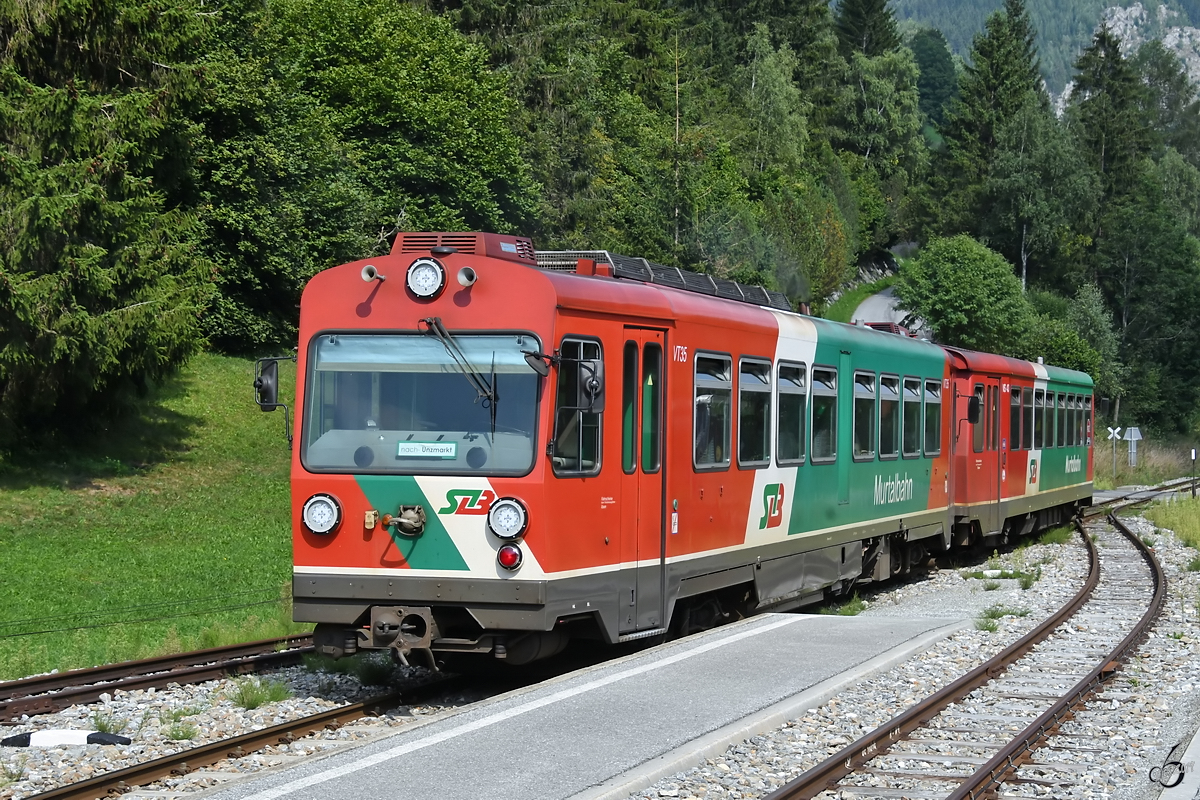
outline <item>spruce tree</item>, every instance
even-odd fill
[[[898,48],[900,43],[893,14],[886,0],[839,0],[835,14],[835,26],[839,41],[839,50],[845,58],[849,59],[852,53],[856,52],[869,57],[875,57]]]
[[[910,43],[919,71],[917,86],[920,98],[920,110],[926,119],[938,126],[944,124],[946,107],[957,93],[958,83],[952,56],[944,35],[937,29],[928,28],[917,31]]]
[[[947,144],[947,155],[940,165],[942,192],[947,196],[941,226],[945,232],[973,230],[981,212],[981,191],[988,177],[1000,126],[1031,100],[1048,108],[1048,102],[1038,70],[1032,26],[1021,0],[1007,0],[1004,10],[989,15],[983,33],[975,37],[967,66],[960,79],[958,98],[952,102],[944,132]]]
[[[1070,99],[1071,118],[1075,122],[1079,138],[1094,168],[1100,177],[1102,202],[1106,203],[1127,193],[1138,184],[1143,165],[1142,161],[1154,148],[1154,137],[1145,114],[1144,89],[1132,65],[1121,53],[1119,37],[1105,24],[1095,34],[1093,41],[1076,62],[1076,76]]]
[[[193,124],[188,120],[201,90],[193,60],[207,25],[202,6],[187,0],[91,0],[64,4],[6,4],[0,12],[0,278],[0,439],[19,427],[64,426],[102,408],[116,406],[127,389],[140,388],[172,371],[203,344],[198,318],[206,303],[211,269],[198,254],[199,228],[191,208]]]

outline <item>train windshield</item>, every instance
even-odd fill
[[[302,461],[309,470],[420,474],[441,473],[520,476],[532,469],[539,379],[521,352],[541,349],[538,340],[530,334],[456,334],[444,340],[423,334],[380,335],[325,334],[317,337],[309,354],[310,377],[305,415]]]

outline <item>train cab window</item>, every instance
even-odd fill
[[[920,456],[922,427],[921,420],[921,387],[920,380],[916,378],[905,378],[903,382],[903,400],[902,404],[903,418],[903,455],[907,458]]]
[[[727,356],[697,354],[695,362],[694,413],[694,467],[698,469],[712,469],[727,468],[730,462],[729,447],[732,417],[732,390],[731,359]]]
[[[753,467],[769,465],[771,456],[770,441],[771,395],[771,365],[769,361],[742,360],[739,367],[738,466]]]
[[[1066,447],[1066,442],[1067,417],[1066,402],[1065,404],[1066,397],[1064,393],[1058,393],[1057,398],[1057,414],[1056,441],[1058,447]]]
[[[973,448],[974,452],[983,452],[986,444],[985,433],[988,420],[987,408],[985,404],[985,397],[984,386],[981,384],[975,384],[973,393],[979,404],[981,411],[979,421],[972,426],[973,430]]]
[[[926,380],[925,384],[924,405],[925,435],[925,455],[934,456],[939,454],[941,449],[941,421],[942,417],[941,396],[941,385],[939,380]]]
[[[1035,392],[1034,437],[1034,448],[1041,450],[1045,445],[1044,439],[1045,427],[1045,391],[1038,388]]]
[[[632,473],[636,469],[637,457],[636,447],[637,425],[638,345],[635,341],[626,341],[623,352],[622,399],[622,467],[626,474]]]
[[[898,456],[899,448],[900,420],[900,385],[899,378],[894,376],[881,376],[879,393],[880,407],[879,434],[879,455],[881,459],[893,459]]]
[[[602,362],[601,344],[595,340],[564,339],[560,347],[561,360],[558,370],[555,425],[551,459],[555,474],[575,476],[592,475],[599,473],[601,450],[601,413],[587,410],[591,404],[585,388],[588,377],[596,369],[591,365]]]
[[[876,388],[876,379],[874,373],[855,372],[854,377],[853,408],[853,456],[855,460],[871,460],[875,454]]]
[[[1034,424],[1034,390],[1029,387],[1023,388],[1023,420],[1022,449],[1029,450],[1033,448]]]
[[[656,343],[647,343],[644,348],[641,387],[642,428],[641,433],[642,469],[643,473],[656,473],[661,465],[661,427],[662,347]]]
[[[812,371],[812,433],[811,458],[814,463],[826,463],[835,461],[837,453],[837,436],[838,424],[837,415],[838,395],[836,369],[830,368],[814,367]]]
[[[781,466],[803,463],[805,457],[806,385],[804,365],[784,363],[779,364],[777,387],[778,394],[777,411],[778,442],[777,461]]]
[[[1011,387],[1009,400],[1010,422],[1008,449],[1013,450],[1021,449],[1022,438],[1021,423],[1022,419],[1021,392],[1020,387]]]

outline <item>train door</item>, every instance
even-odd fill
[[[633,562],[622,567],[634,569],[632,580],[622,581],[620,633],[665,627],[664,599],[666,518],[663,408],[665,399],[664,370],[665,331],[626,327],[622,355],[621,419],[622,431],[622,517],[623,557]]]
[[[972,440],[971,499],[975,506],[982,530],[986,534],[1000,530],[1000,512],[999,505],[1003,475],[1003,448],[1007,448],[1001,429],[1002,422],[1000,398],[1001,386],[999,377],[981,376],[973,380],[973,395],[980,400],[981,413],[979,422],[972,426]]]

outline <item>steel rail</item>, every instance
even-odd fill
[[[166,656],[0,682],[0,720],[16,720],[23,714],[32,715],[55,712],[76,703],[94,701],[103,693],[118,689],[127,691],[178,683],[199,682],[235,674],[241,674],[295,663],[305,653],[312,652],[312,635],[296,635]]]
[[[1083,587],[1058,611],[1020,639],[990,659],[851,744],[792,781],[766,796],[763,800],[808,800],[828,789],[833,789],[842,778],[851,774],[873,758],[886,752],[894,744],[928,723],[945,708],[1004,672],[1007,666],[1022,657],[1072,615],[1087,601],[1099,580],[1099,558],[1094,544],[1079,525],[1081,537],[1088,551],[1089,575]]]
[[[995,789],[1045,740],[1056,731],[1059,725],[1071,716],[1072,710],[1094,692],[1099,685],[1114,673],[1132,648],[1142,639],[1161,611],[1166,599],[1167,588],[1165,574],[1148,547],[1113,514],[1109,514],[1108,521],[1131,541],[1150,567],[1155,587],[1149,607],[1133,630],[1087,675],[1017,736],[1008,743],[947,798],[947,800],[972,800],[993,794]]]
[[[1188,487],[1193,483],[1193,479],[1189,477],[1170,480],[1151,488],[1135,490],[1097,503],[1087,509],[1084,509],[1081,515],[1085,520],[1108,514],[1107,506],[1114,506],[1136,497],[1122,508],[1140,504],[1156,498],[1160,494],[1170,491],[1175,491],[1181,488]],[[1137,496],[1144,494],[1149,496],[1137,498]]]
[[[461,676],[444,674],[415,686],[400,688],[363,701],[234,737],[187,749],[180,752],[30,796],[29,800],[93,800],[127,792],[157,781],[186,774],[229,758],[241,758],[268,746],[287,743],[328,730],[334,730],[361,717],[381,714],[385,709],[404,703],[412,703],[437,691],[445,690],[461,680]]]

